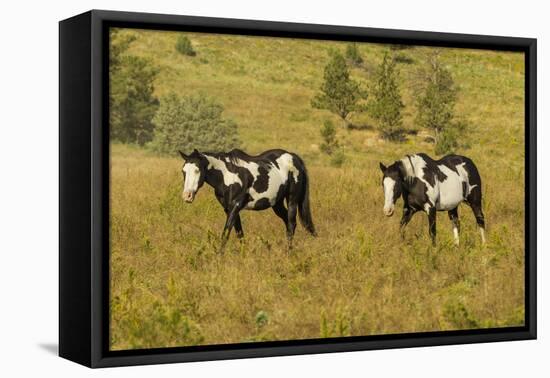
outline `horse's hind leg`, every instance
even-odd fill
[[[273,209],[275,213],[284,223],[286,228],[287,238],[288,240],[290,237],[291,231],[289,227],[289,213],[285,206],[284,205],[283,200],[281,200],[273,206]]]
[[[481,238],[482,244],[486,244],[485,231],[485,222],[484,215],[482,209],[482,200],[480,186],[475,186],[477,187],[473,188],[467,198],[467,202],[472,209],[478,226]]]
[[[458,207],[454,209],[449,211],[448,212],[449,218],[453,224],[453,232],[455,244],[458,246],[459,244],[459,240],[460,222],[458,216]]]
[[[241,239],[244,237],[244,233],[242,227],[240,216],[238,213],[235,218],[235,221],[234,225],[237,238]]]
[[[296,221],[298,206],[296,202],[291,200],[289,200],[288,207],[288,211],[287,232],[287,236],[289,248],[290,250],[292,247],[292,242],[296,227]]]
[[[288,219],[288,212],[285,206],[284,205],[283,201],[280,201],[273,206],[273,209],[275,213],[284,223],[285,227],[287,227]]]
[[[482,244],[486,244],[485,229],[485,224],[484,215],[481,206],[481,204],[470,204],[471,207],[475,217],[480,233]]]
[[[429,232],[431,239],[432,243],[435,247],[436,241],[436,211],[435,207],[431,206],[432,207],[427,207],[426,211],[428,215],[429,225]]]

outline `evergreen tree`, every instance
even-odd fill
[[[153,127],[152,119],[158,107],[158,100],[154,95],[154,81],[159,71],[146,59],[126,54],[131,43],[136,39],[132,35],[121,35],[117,29],[113,29],[110,34],[110,54],[109,58],[110,92],[109,100],[110,108],[110,133],[113,140],[125,143],[135,143],[143,145],[151,140],[153,135]]]
[[[387,52],[377,70],[375,82],[371,92],[374,100],[369,105],[370,114],[377,120],[380,132],[383,138],[391,140],[398,140],[403,137],[402,116],[402,110],[404,107],[401,97],[398,84],[398,74],[395,61]]]
[[[451,73],[444,67],[440,61],[439,54],[435,53],[429,57],[429,62],[423,91],[418,98],[416,103],[417,109],[416,123],[420,126],[433,130],[436,147],[441,141],[442,136],[447,139],[445,143],[448,147],[456,144],[449,140],[451,138],[456,140],[460,129],[463,129],[464,124],[458,125],[454,120],[454,109],[457,98],[457,91]]]
[[[174,94],[170,94],[161,99],[160,107],[153,120],[155,127],[154,138],[151,146],[153,150],[163,153],[172,154],[179,150],[190,151],[194,149],[216,151],[226,151],[239,146],[239,140],[236,125],[232,120],[222,118],[223,106],[212,99],[202,94],[188,96],[181,98]]]
[[[190,39],[185,35],[179,35],[177,39],[176,46],[175,46],[177,51],[181,54],[189,56],[196,56],[196,53],[192,46]]]
[[[363,59],[360,54],[356,43],[352,43],[347,45],[346,52],[346,57],[349,62],[353,65],[355,66],[359,66],[363,63]]]
[[[130,46],[136,39],[135,35],[127,34],[120,34],[120,29],[114,28],[110,28],[110,39],[109,62],[109,72],[111,75],[115,73],[119,70],[121,65],[120,60],[123,53],[127,51]]]
[[[313,98],[311,104],[315,108],[329,110],[337,115],[343,120],[345,125],[349,125],[348,117],[351,112],[363,109],[358,102],[362,99],[366,99],[367,95],[364,91],[362,91],[359,84],[351,79],[348,67],[344,58],[339,52],[333,52],[331,59],[324,69],[324,81],[320,89],[320,93]]]

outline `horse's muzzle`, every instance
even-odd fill
[[[387,217],[391,217],[392,216],[394,212],[394,208],[393,207],[388,209],[384,208],[384,213]]]
[[[194,199],[195,195],[195,193],[193,192],[183,192],[182,195],[183,200],[188,203],[192,203]]]

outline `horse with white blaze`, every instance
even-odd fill
[[[429,223],[429,232],[433,243],[435,244],[436,234],[436,211],[447,211],[452,224],[455,243],[459,245],[459,233],[460,225],[458,215],[458,207],[460,203],[464,202],[470,206],[473,212],[480,231],[482,243],[485,244],[485,222],[482,207],[482,197],[481,178],[477,168],[471,159],[457,155],[448,155],[439,160],[434,160],[424,153],[409,155],[387,167],[380,162],[380,168],[383,174],[383,186],[385,199],[383,211],[386,216],[393,216],[396,201],[402,196],[404,203],[404,207],[400,225],[402,233],[414,214],[419,211],[424,211],[428,215]]]
[[[242,210],[264,210],[272,207],[274,212],[285,223],[289,248],[291,248],[296,226],[297,213],[305,229],[312,235],[316,235],[310,208],[309,195],[309,179],[304,162],[298,155],[279,149],[266,151],[256,156],[251,156],[240,150],[236,149],[226,153],[199,152],[195,149],[192,153],[188,155],[180,151],[180,155],[184,160],[183,170],[184,180],[182,198],[187,202],[192,203],[196,194],[205,182],[214,188],[215,196],[223,208],[227,216],[222,235],[222,250],[234,226],[238,239],[244,236],[239,212]]]

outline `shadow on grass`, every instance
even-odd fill
[[[348,124],[347,125],[347,129],[350,130],[368,130],[372,131],[376,129],[375,128],[373,125],[367,124],[356,124],[350,123]]]

